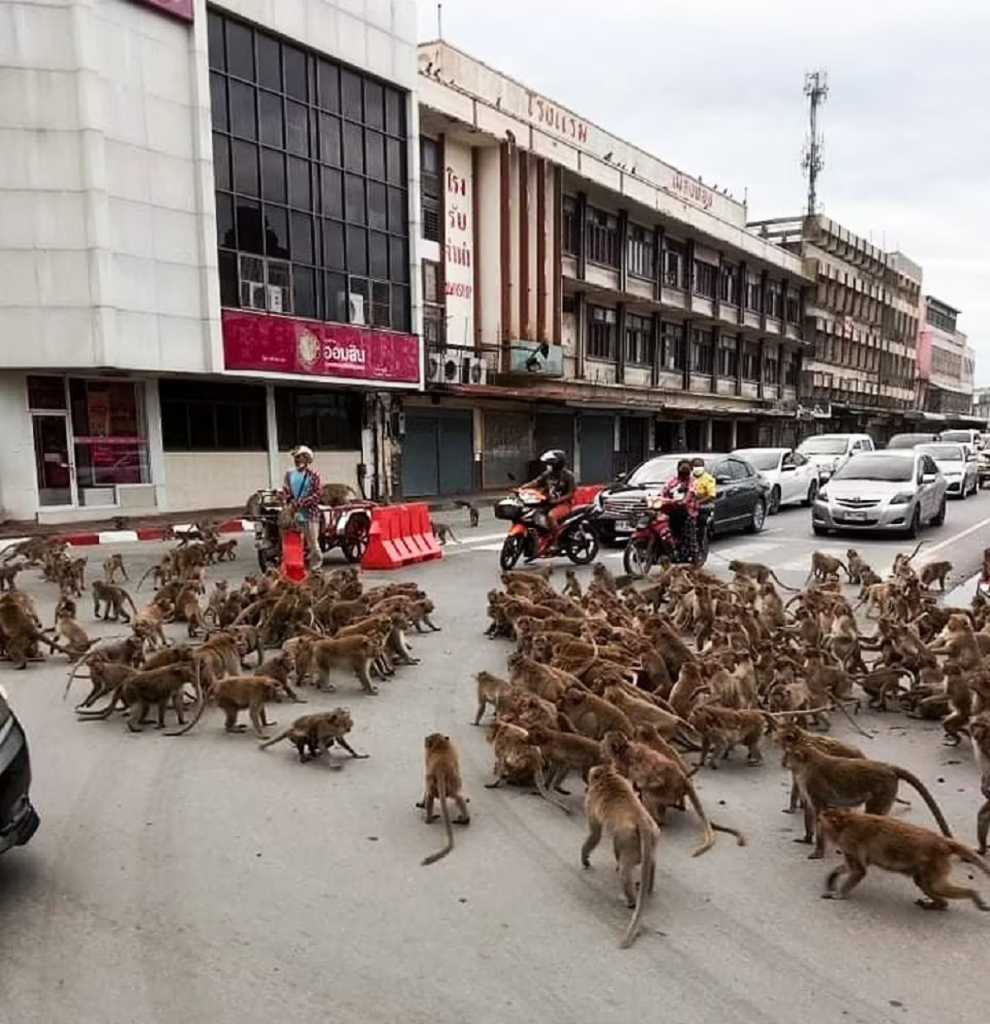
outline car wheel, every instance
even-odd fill
[[[946,515],[946,499],[943,497],[939,510],[935,517],[931,520],[931,525],[938,527],[942,526],[944,524]]]
[[[747,532],[754,533],[758,533],[762,531],[765,525],[767,510],[766,501],[761,497],[756,499],[754,505],[750,523],[746,526]]]
[[[961,501],[965,501],[967,498],[969,493],[966,488],[965,481],[961,487],[959,497]]]
[[[817,496],[818,490],[818,481],[812,480],[809,487],[806,499],[801,503],[806,507],[810,507],[814,502]]]
[[[779,487],[775,485],[771,491],[768,512],[769,515],[775,515],[780,512],[781,504],[781,492]]]
[[[909,539],[915,539],[919,532],[921,525],[920,505],[916,505],[910,524],[906,529],[905,535]]]

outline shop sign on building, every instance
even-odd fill
[[[444,236],[445,242],[444,285],[447,322],[447,340],[449,344],[468,347],[474,345],[474,247],[472,155],[469,147],[448,139],[445,149],[446,162],[444,187],[445,191],[444,213],[446,220]]]
[[[420,384],[420,345],[418,336],[402,333],[376,330],[349,325],[331,324],[286,317],[276,317],[225,309],[223,313],[223,331],[225,366],[229,370],[255,371],[351,379],[373,383]]]
[[[191,23],[194,19],[194,0],[136,0],[141,4],[154,8]]]

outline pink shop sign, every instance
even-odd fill
[[[228,370],[255,371],[323,377],[348,378],[373,382],[416,384],[420,383],[420,340],[416,335],[345,325],[324,323],[294,318],[225,310],[222,315],[225,365]]]
[[[136,0],[141,4],[151,7],[191,23],[194,19],[194,0]]]

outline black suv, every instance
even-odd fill
[[[0,687],[0,854],[14,846],[23,845],[29,841],[38,827],[39,818],[29,799],[29,791],[31,779],[29,752],[26,737],[16,717],[8,705],[5,692]]]
[[[632,522],[647,506],[647,499],[658,496],[667,482],[676,474],[677,464],[684,459],[702,458],[707,470],[716,480],[717,494],[711,528],[712,534],[742,529],[758,532],[764,527],[769,501],[770,484],[743,458],[729,453],[667,453],[650,459],[599,493],[597,502],[602,512],[595,529],[603,543],[623,543],[632,530]]]

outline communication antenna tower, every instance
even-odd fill
[[[823,70],[806,73],[804,83],[804,95],[809,96],[809,135],[806,141],[802,161],[802,167],[808,174],[808,205],[807,212],[810,217],[816,214],[817,198],[816,188],[818,176],[824,167],[824,135],[818,131],[818,109],[828,95],[827,71]]]

